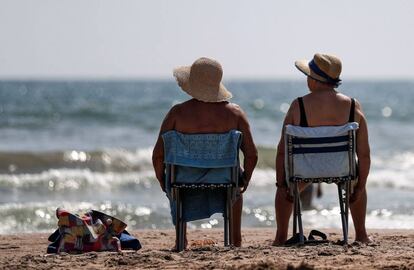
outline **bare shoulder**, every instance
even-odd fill
[[[346,100],[350,101],[351,99],[352,98],[342,93],[339,92],[335,95],[341,100]]]
[[[354,99],[355,101],[355,109],[357,110],[361,110],[362,108],[362,107],[359,101],[355,98],[350,97],[341,93],[338,93],[337,96],[340,100],[348,103],[351,103],[351,100]]]
[[[295,98],[291,103],[289,109],[287,113],[287,117],[288,116],[294,117],[295,115],[300,113],[299,104],[298,98]]]
[[[297,98],[295,98],[291,103],[289,108],[286,114],[284,122],[285,126],[287,124],[299,124],[300,120],[300,115],[299,102]]]
[[[361,110],[362,112],[362,106],[360,102],[356,99],[355,100],[355,106],[357,110]]]
[[[245,113],[239,105],[235,103],[229,103],[231,102],[227,103],[225,107],[233,114],[236,116],[245,116]]]
[[[249,124],[246,113],[243,110],[238,104],[232,103],[227,103],[225,106],[228,111],[230,112],[231,116],[231,118],[235,119],[236,122],[240,129],[245,129],[249,127]]]
[[[337,93],[336,96],[336,97],[339,102],[338,106],[345,106],[343,107],[348,108],[352,105],[351,104],[353,98],[341,93]]]
[[[168,123],[172,123],[175,122],[176,119],[179,118],[179,115],[182,110],[186,107],[183,103],[181,103],[173,106],[168,112],[165,117],[164,121]]]
[[[182,111],[183,106],[184,108],[185,106],[184,107],[182,102],[181,104],[177,104],[172,107],[169,111],[168,114],[171,116],[176,116],[181,109]]]
[[[185,101],[181,103],[176,104],[170,109],[170,113],[175,116],[176,116],[182,112],[184,113],[189,110],[193,110],[192,109],[194,105],[194,100],[192,99]]]
[[[356,121],[359,122],[360,122],[362,118],[365,118],[362,108],[362,106],[360,102],[355,98],[353,98],[355,101],[355,111]],[[338,93],[338,97],[344,102],[351,103],[352,98],[340,93]]]
[[[296,98],[291,102],[289,110],[290,111],[292,112],[299,109],[299,103],[297,98]]]
[[[357,118],[358,122],[362,122],[360,121],[363,120],[365,121],[365,117],[362,107],[361,103],[356,99],[355,100],[355,111]]]

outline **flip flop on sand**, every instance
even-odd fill
[[[307,239],[304,235],[304,245],[315,245],[319,244],[330,243],[328,242],[326,234],[323,233],[317,230],[312,230]],[[284,245],[285,246],[299,245],[300,243],[300,234],[298,233],[296,234],[285,242]],[[314,238],[317,237],[321,239]]]
[[[304,244],[319,244],[328,243],[327,236],[326,234],[321,232],[317,230],[311,230],[310,235],[309,233],[308,240],[304,242],[306,243]],[[315,237],[319,237],[321,239],[316,239]]]

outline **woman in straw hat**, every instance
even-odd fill
[[[241,149],[244,155],[244,186],[241,192],[243,193],[246,189],[257,161],[257,150],[254,143],[247,118],[244,112],[238,105],[228,102],[232,95],[221,82],[223,71],[220,63],[215,60],[203,57],[198,59],[190,66],[186,66],[175,68],[173,73],[179,85],[192,99],[174,106],[167,114],[161,126],[160,135],[169,130],[175,130],[180,132],[189,134],[204,133],[224,133],[236,128],[243,133],[243,137],[241,145]],[[153,152],[153,164],[156,175],[162,189],[165,193],[164,180],[164,175],[165,169],[163,161],[164,153],[162,138],[159,136]],[[233,206],[234,216],[233,222],[234,226],[233,231],[234,246],[241,246],[241,225],[242,197],[240,197]]]
[[[340,59],[335,56],[326,54],[315,54],[311,61],[304,60],[295,62],[295,66],[307,76],[307,82],[310,93],[303,97],[293,101],[287,114],[284,121],[283,126],[289,124],[301,126],[323,126],[342,125],[350,121],[354,121],[359,123],[359,128],[357,132],[357,154],[359,166],[359,178],[350,199],[350,207],[355,229],[355,241],[366,242],[370,241],[366,232],[365,223],[367,196],[365,187],[370,167],[370,149],[368,139],[367,123],[360,104],[352,99],[334,90],[340,85],[340,75],[342,66]],[[284,173],[284,130],[278,146],[276,159],[277,189],[275,202],[277,226],[277,231],[273,245],[283,245],[287,239],[289,219],[292,212],[292,202],[285,182]]]

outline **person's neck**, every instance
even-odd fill
[[[317,87],[319,88],[311,89],[309,90],[313,93],[322,93],[331,92],[335,92],[337,91],[333,88],[329,87]]]

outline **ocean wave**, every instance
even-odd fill
[[[81,151],[77,150],[50,152],[0,152],[0,173],[4,174],[8,173],[12,174],[33,173],[37,173],[46,171],[52,169],[64,168],[69,169],[88,169],[92,171],[104,172],[113,171],[117,172],[134,171],[141,171],[152,167],[152,163],[151,159],[152,149],[148,148],[133,150],[114,149],[99,151]]]
[[[414,190],[414,152],[402,152],[396,154],[384,156],[374,156],[372,157],[370,174],[368,180],[370,185],[375,185],[389,187],[397,187],[395,188]]]
[[[30,194],[35,197],[41,197],[47,194],[60,194],[71,193],[86,194],[93,193],[97,196],[111,192],[127,193],[138,192],[149,189],[158,188],[158,182],[152,169],[140,171],[124,172],[94,172],[88,169],[51,169],[40,173],[28,174],[0,174],[0,193],[3,197],[0,202],[11,196]],[[392,169],[373,170],[369,176],[367,184],[368,187],[380,187],[401,189],[414,191],[414,178],[412,170],[406,171],[400,171]],[[265,190],[275,186],[276,180],[276,172],[272,169],[259,169],[254,171],[250,185],[252,189],[259,190],[263,189]]]
[[[108,190],[113,191],[126,189],[127,190],[135,190],[141,188],[150,188],[154,183],[158,183],[155,179],[154,172],[149,170],[140,172],[93,172],[88,169],[51,169],[41,173],[31,174],[4,174],[0,175],[0,191],[4,193],[14,191],[36,193],[41,196],[44,193],[65,193],[71,191],[78,192],[90,190],[97,194]]]
[[[19,191],[20,192],[27,192],[40,194],[47,193],[66,193],[71,191],[75,192],[79,192],[90,189],[94,189],[96,194],[107,191],[135,191],[141,189],[148,189],[154,187],[158,187],[158,182],[155,177],[155,174],[152,168],[148,170],[132,172],[94,172],[88,169],[51,169],[40,173],[28,174],[0,174],[0,192],[7,193]],[[259,188],[265,188],[270,185],[274,186],[275,182],[275,171],[272,169],[256,169],[252,177],[251,186]]]
[[[134,150],[118,149],[111,149],[99,151],[82,151],[74,150],[58,152],[43,152],[27,153],[23,152],[5,153],[0,153],[0,191],[15,189],[22,190],[34,189],[39,191],[46,190],[57,192],[68,190],[80,190],[95,186],[105,189],[121,188],[130,185],[147,186],[156,183],[152,165],[152,147]],[[385,155],[373,155],[371,169],[368,181],[368,186],[393,187],[403,189],[414,190],[414,152],[404,152]],[[259,160],[258,165],[253,174],[252,185],[259,188],[274,185],[276,177],[274,165],[276,150],[272,148],[259,147]]]
[[[39,173],[53,169],[86,169],[96,172],[126,172],[152,170],[152,147],[133,150],[120,148],[94,151],[70,150],[66,151],[44,152],[0,152],[0,174],[14,174]],[[276,150],[268,147],[259,147],[259,155],[258,168],[274,168],[275,164],[275,160]]]

